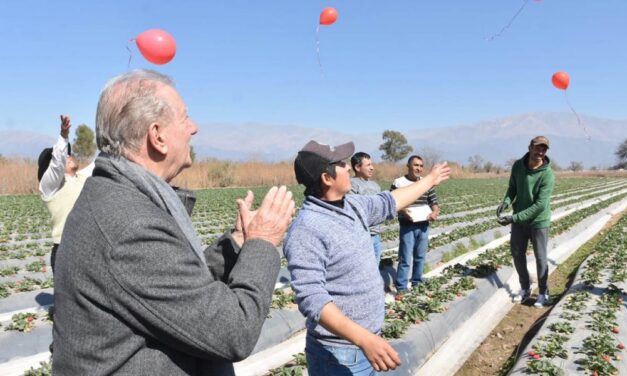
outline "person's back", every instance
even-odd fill
[[[52,228],[51,234],[54,243],[58,244],[60,243],[65,222],[74,204],[78,198],[85,183],[89,175],[78,173],[75,176],[65,179],[62,187],[53,195],[47,198],[42,198],[51,216]]]

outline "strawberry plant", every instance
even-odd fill
[[[1,270],[0,271],[0,276],[10,276],[14,275],[19,271],[19,267],[9,267]]]
[[[552,358],[557,357],[565,359],[568,357],[568,352],[563,346],[569,337],[567,336],[555,333],[553,333],[548,335],[540,337],[538,342],[532,346],[535,352],[542,357]]]
[[[24,376],[52,376],[52,360],[46,362],[44,361],[40,362],[40,367],[36,368],[31,367],[31,368],[24,373]]]
[[[307,365],[305,353],[300,353],[295,355],[294,355],[292,360],[285,365],[279,368],[274,369],[269,371],[268,376],[301,376],[304,374],[303,372],[306,368]]]
[[[566,372],[549,361],[545,359],[532,359],[527,363],[527,367],[526,371],[530,374],[537,374],[545,376],[566,376]]]
[[[557,322],[550,325],[549,324],[549,329],[554,332],[558,333],[567,334],[571,334],[574,332],[575,328],[570,323],[566,322]]]
[[[286,291],[283,289],[276,289],[273,294],[272,299],[271,308],[278,309],[282,309],[295,302],[294,298],[294,294],[290,291]]]
[[[26,266],[26,270],[32,272],[45,272],[46,270],[46,265],[45,261],[41,260],[38,260],[29,264]]]
[[[34,326],[37,318],[37,314],[28,312],[29,313],[19,313],[12,316],[12,320],[11,325],[7,326],[6,330],[14,330],[22,332],[30,332]]]

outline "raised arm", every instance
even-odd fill
[[[61,120],[60,129],[60,135],[52,150],[52,158],[48,168],[43,175],[39,185],[39,189],[40,193],[45,200],[55,194],[63,185],[65,173],[65,165],[67,156],[69,131],[71,127],[70,117],[64,115],[60,115]]]

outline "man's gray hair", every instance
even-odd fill
[[[135,70],[115,77],[108,81],[101,93],[97,108],[96,119],[96,139],[98,148],[102,151],[116,156],[125,155],[129,152],[137,152],[140,148],[142,141],[146,134],[150,124],[173,116],[173,111],[168,102],[156,92],[165,86],[175,87],[173,81],[170,77],[151,70]]]

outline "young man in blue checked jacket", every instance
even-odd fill
[[[309,376],[348,375],[370,375],[378,371],[394,370],[400,363],[399,355],[388,342],[379,336],[384,318],[384,289],[372,251],[370,227],[394,217],[397,211],[407,206],[432,187],[447,179],[451,171],[445,163],[435,166],[429,175],[415,184],[390,192],[386,191],[375,195],[346,195],[351,189],[350,168],[346,161],[354,152],[353,142],[333,147],[310,140],[299,152],[294,164],[297,181],[305,186],[305,201],[297,217],[290,228],[284,242],[284,249],[299,309],[306,318],[307,335],[306,352]]]

